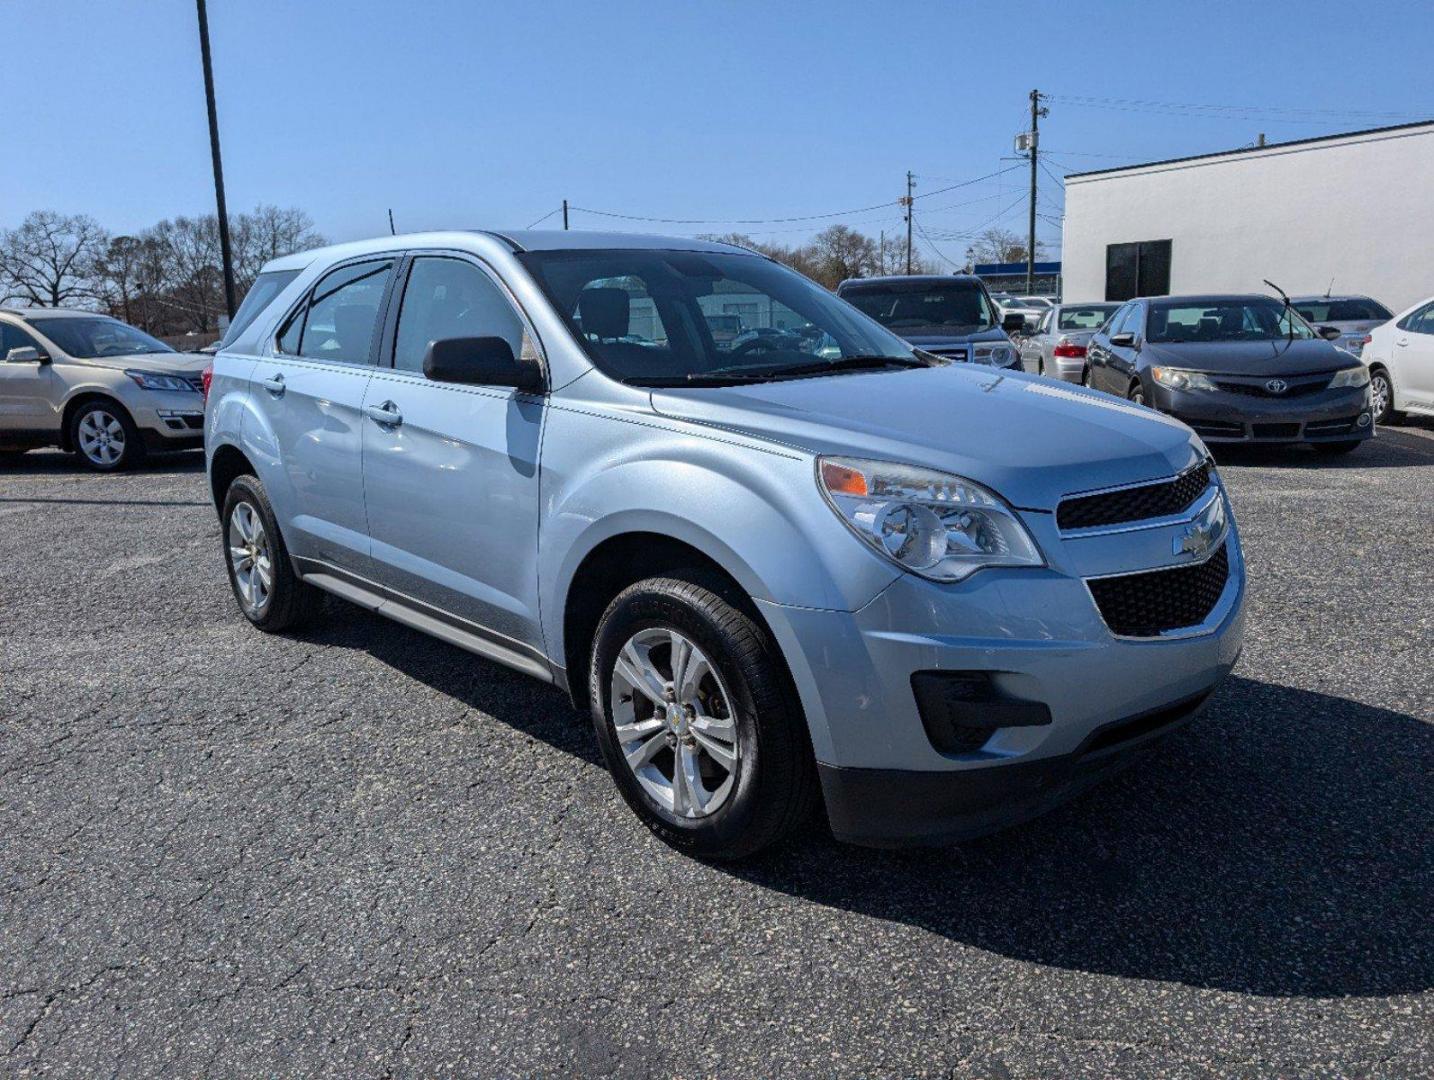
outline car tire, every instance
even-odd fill
[[[1087,388],[1092,388],[1090,368],[1088,364],[1083,365],[1080,378],[1080,385]]]
[[[1142,383],[1138,380],[1133,380],[1128,390],[1127,396],[1128,400],[1135,404],[1143,406],[1147,406],[1144,388]]]
[[[1378,425],[1397,425],[1403,421],[1404,415],[1393,408],[1393,392],[1392,381],[1386,369],[1379,367],[1370,370],[1370,394],[1373,405],[1373,422]]]
[[[134,467],[145,459],[145,449],[141,434],[127,411],[115,401],[103,398],[95,398],[81,404],[71,417],[69,431],[70,443],[82,463],[90,469],[100,472],[114,472]]]
[[[1311,443],[1312,448],[1319,453],[1330,456],[1343,455],[1351,452],[1361,445],[1364,440],[1345,440],[1347,441]]]
[[[736,859],[752,854],[782,838],[809,816],[816,798],[815,765],[805,722],[784,663],[774,640],[723,578],[696,570],[641,581],[620,592],[601,617],[592,648],[589,692],[597,738],[607,767],[626,803],[655,835],[679,851],[703,859]],[[690,677],[679,683],[681,665]]]
[[[1045,376],[1044,358],[1042,354],[1038,359],[1037,375],[1041,377]]]
[[[303,624],[316,615],[322,606],[323,592],[298,578],[262,483],[253,475],[243,475],[234,480],[225,495],[221,522],[225,564],[235,599],[246,618],[260,630],[274,634]]]

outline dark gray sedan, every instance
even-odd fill
[[[1088,384],[1178,417],[1208,442],[1309,443],[1326,452],[1347,452],[1373,433],[1368,371],[1358,359],[1324,338],[1281,301],[1258,295],[1218,295],[1135,299],[1125,303],[1091,340],[1087,356]]]
[[[1083,382],[1087,348],[1090,339],[1119,305],[1111,302],[1061,304],[1049,310],[1042,316],[1033,333],[1020,339],[1019,346],[1024,371],[1050,376],[1075,383]]]

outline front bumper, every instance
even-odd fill
[[[1150,389],[1150,404],[1189,425],[1207,443],[1287,443],[1359,440],[1370,437],[1374,431],[1367,387],[1342,388],[1299,397],[1259,397],[1222,391],[1174,391],[1155,383]]]
[[[203,447],[204,407],[202,396],[197,393],[174,391],[138,391],[141,396],[129,395],[124,401],[141,432],[147,449],[154,452],[163,452]]]
[[[1119,551],[1128,561],[1136,550],[1168,556],[1174,527],[1136,535],[1109,535],[1060,543],[1050,522],[1032,530],[1053,564],[1046,569],[983,571],[956,585],[940,585],[906,574],[858,612],[848,613],[760,604],[789,662],[809,722],[831,825],[838,838],[871,845],[937,843],[990,831],[1042,812],[1107,773],[1132,750],[1189,718],[1178,715],[1137,737],[1094,743],[1103,731],[1203,700],[1233,668],[1243,641],[1244,563],[1235,529],[1225,539],[1230,565],[1227,585],[1207,624],[1188,635],[1149,639],[1122,638],[1111,634],[1084,580],[1110,571],[1106,563]],[[1048,707],[1050,723],[999,728],[975,753],[943,753],[934,746],[912,689],[913,673],[980,671],[1003,696]]]

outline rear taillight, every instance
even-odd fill
[[[1086,356],[1087,351],[1086,346],[1062,342],[1054,347],[1053,352],[1054,356],[1066,358],[1082,358]]]
[[[203,401],[207,402],[213,378],[213,366],[211,362],[203,371],[201,376]]]
[[[1366,334],[1363,338],[1361,344],[1364,345],[1369,345],[1372,341],[1372,334]]]

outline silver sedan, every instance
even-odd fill
[[[1119,305],[1114,302],[1060,304],[1044,314],[1033,331],[1018,342],[1024,371],[1055,377],[1070,382],[1083,383],[1086,363],[1086,348],[1090,339]]]

